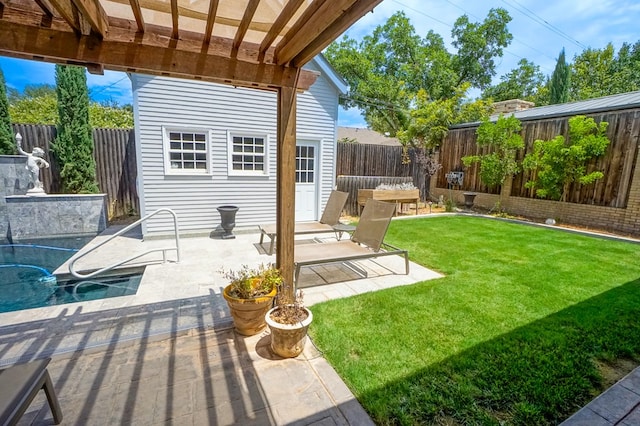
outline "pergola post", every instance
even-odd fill
[[[295,184],[296,132],[296,91],[295,87],[282,87],[278,89],[277,104],[277,165],[276,220],[276,266],[281,269],[284,280],[281,296],[284,303],[293,303],[295,296],[294,292],[295,286],[293,280],[294,258],[295,197]],[[296,73],[296,82],[299,75],[299,68]]]

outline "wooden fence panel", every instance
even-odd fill
[[[567,195],[567,202],[622,208],[627,206],[631,181],[634,172],[638,148],[637,136],[640,132],[640,110],[621,110],[588,115],[598,122],[605,121],[609,123],[607,135],[611,142],[604,156],[588,162],[587,171],[600,170],[604,172],[604,178],[589,185],[572,184]],[[445,173],[460,166],[460,157],[477,153],[475,128],[451,129],[440,149],[440,161],[443,166],[437,176],[437,187],[447,188]],[[526,147],[516,157],[520,163],[527,153],[532,152],[535,140],[549,140],[558,135],[567,137],[569,116],[523,122],[522,133]],[[535,192],[525,187],[526,183],[535,178],[530,171],[522,171],[513,177],[510,196],[534,198]],[[462,190],[490,193],[498,193],[497,189],[491,192],[481,184],[478,165],[470,168],[464,168],[465,176]]]
[[[411,180],[405,180],[413,183],[420,191],[421,199],[428,198],[429,179],[417,162],[415,153],[413,149],[408,150],[409,163],[403,164],[402,146],[390,146],[367,144],[345,143],[338,143],[336,163],[336,176],[405,177],[411,177]]]
[[[436,185],[440,188],[448,188],[448,183],[446,178],[446,174],[451,171],[464,171],[463,185],[459,188],[468,191],[481,192],[495,194],[499,193],[499,188],[489,188],[481,182],[479,174],[480,170],[479,165],[475,164],[470,167],[464,167],[461,159],[466,156],[473,155],[480,155],[488,152],[487,148],[481,149],[477,148],[476,139],[475,128],[451,129],[440,150],[439,159],[442,167],[436,176]]]
[[[93,135],[94,139],[94,157],[96,161],[96,174],[101,190],[108,194],[109,212],[109,217],[121,217],[139,213],[137,190],[135,183],[137,173],[136,162],[134,132],[126,129],[94,129]]]
[[[377,176],[412,176],[412,164],[402,164],[402,147],[398,146],[387,146],[368,144],[342,143],[338,143],[336,173],[338,175]]]
[[[94,153],[94,158],[96,162],[96,177],[100,191],[107,194],[108,216],[110,220],[121,217],[139,214],[139,202],[136,185],[137,174],[134,131],[130,129],[93,129]],[[23,138],[22,146],[25,151],[31,152],[35,146],[44,149],[46,154],[45,158],[50,164],[50,169],[41,169],[41,178],[46,192],[54,194],[62,192],[59,166],[51,151],[51,143],[55,138],[57,134],[55,126],[19,124],[13,124],[14,133],[20,133]]]

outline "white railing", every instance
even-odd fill
[[[161,251],[163,254],[163,262],[167,262],[167,251],[175,250],[177,254],[177,262],[180,262],[180,253],[179,236],[177,216],[171,209],[165,208],[161,208],[149,214],[119,231],[101,243],[83,253],[71,261],[69,265],[69,270],[72,275],[77,278],[84,279],[92,278],[100,274],[111,270],[126,263],[139,258],[148,254]],[[74,270],[74,266],[77,261],[111,241],[115,238],[125,233],[154,216],[164,212],[169,212],[173,217],[174,227],[175,247],[170,247],[151,249],[144,252],[85,275],[81,274]]]

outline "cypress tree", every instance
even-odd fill
[[[10,155],[15,154],[16,149],[9,111],[9,105],[6,92],[6,88],[4,76],[2,71],[0,68],[0,155]]]
[[[98,188],[96,181],[96,167],[93,152],[92,130],[89,123],[89,101],[85,70],[83,67],[74,66],[56,65],[56,90],[58,110],[57,136],[51,147],[59,165],[63,192],[70,193],[98,193]]]
[[[563,48],[559,56],[553,73],[551,78],[550,91],[550,104],[554,104],[565,103],[569,101],[570,72],[571,74],[570,65],[566,63],[565,56],[565,50]]]

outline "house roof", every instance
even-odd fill
[[[304,70],[298,76],[298,70],[322,51],[326,46],[383,0],[154,0],[0,0],[0,54],[13,57],[86,66],[89,72],[100,74],[104,69],[198,79],[228,84],[274,90],[281,87],[295,87],[305,90],[315,81],[316,73]]]
[[[342,77],[321,53],[312,59],[318,66],[322,72],[334,86],[340,94],[346,94],[348,91],[348,85]]]
[[[621,109],[626,109],[640,107],[640,91],[629,92],[581,101],[544,106],[513,112],[512,115],[523,121],[544,118],[580,114],[584,114]],[[490,119],[495,121],[499,116],[499,114],[493,114]]]
[[[338,141],[342,139],[355,140],[359,143],[364,144],[371,144],[393,146],[399,146],[401,145],[398,139],[386,136],[372,130],[365,128],[338,127],[337,136]]]

